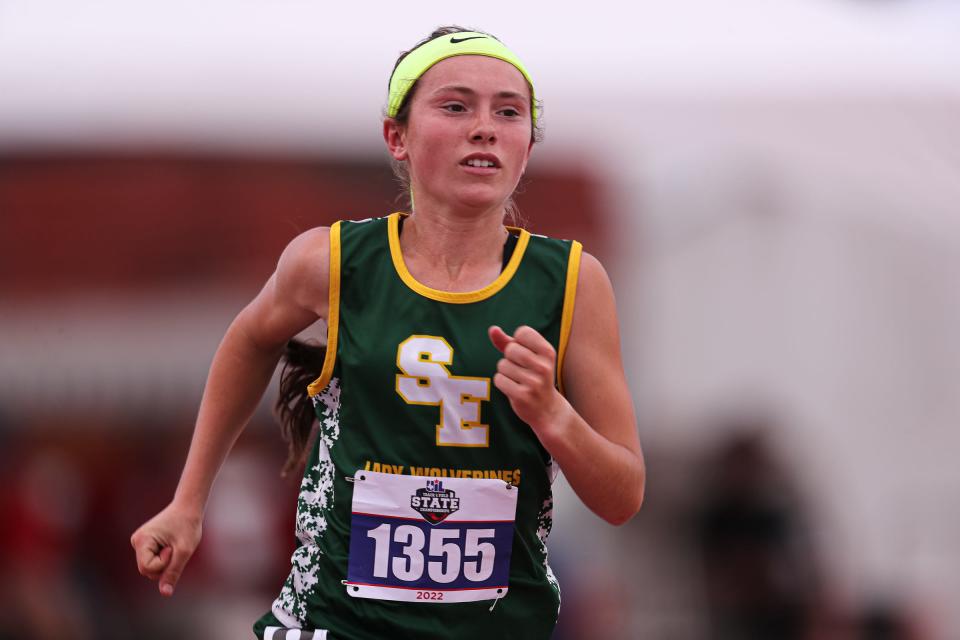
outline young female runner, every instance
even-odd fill
[[[560,591],[547,562],[546,543],[552,520],[551,485],[559,466],[582,501],[606,521],[620,525],[638,512],[644,492],[645,470],[631,401],[622,367],[614,295],[605,271],[577,242],[554,240],[503,225],[505,213],[537,139],[537,103],[531,76],[513,53],[488,33],[442,27],[399,59],[391,76],[383,134],[389,154],[409,175],[411,212],[310,230],[291,241],[265,287],[231,324],[214,358],[182,477],[172,503],[131,536],[139,568],[169,596],[200,539],[203,510],[218,469],[257,405],[286,344],[298,333],[322,317],[329,327],[320,376],[304,390],[312,402],[318,426],[299,494],[292,570],[273,606],[253,627],[258,638],[478,638],[549,638],[557,618]],[[305,430],[292,427],[293,463],[305,457]]]

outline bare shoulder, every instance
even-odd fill
[[[612,285],[605,269],[598,259],[584,252],[581,259],[571,329],[562,370],[564,386],[568,393],[577,396],[583,392],[582,386],[598,378],[622,377],[619,324]]]
[[[581,259],[576,295],[572,331],[580,334],[597,331],[605,332],[611,329],[617,330],[616,308],[612,284],[606,270],[598,259],[589,253],[583,252]]]
[[[566,357],[563,364],[563,376],[565,391],[573,406],[598,433],[636,453],[640,453],[640,447],[631,395],[624,373],[621,350],[619,323],[612,284],[604,267],[594,256],[584,253],[581,262],[572,325]]]
[[[609,278],[605,268],[597,258],[584,250],[582,254],[580,264],[580,285],[596,286],[601,285],[610,286]]]
[[[329,273],[330,237],[329,227],[316,227],[304,232],[293,238],[281,254],[275,275],[278,294],[303,306],[317,311],[319,316],[323,316],[327,303]]]
[[[315,227],[299,234],[291,240],[282,252],[278,265],[278,270],[291,270],[300,275],[304,275],[314,269],[321,268],[325,271],[329,271],[330,227]]]

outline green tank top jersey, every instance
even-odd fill
[[[298,639],[379,640],[384,637],[430,639],[550,638],[560,607],[560,590],[547,561],[546,540],[552,524],[552,483],[557,469],[532,430],[513,411],[508,400],[492,383],[500,355],[487,336],[488,327],[497,324],[510,334],[524,324],[536,329],[557,349],[557,387],[572,320],[581,251],[579,242],[552,239],[512,228],[517,245],[499,277],[481,290],[458,293],[430,289],[414,279],[404,264],[399,242],[401,214],[333,225],[330,232],[330,297],[326,357],[320,377],[308,388],[320,427],[306,467],[298,500],[292,570],[273,606],[253,627],[258,638],[287,638],[287,629],[301,629]],[[351,596],[352,552],[358,524],[354,492],[361,475],[392,474],[381,478],[426,484],[426,491],[439,491],[459,478],[497,480],[500,489],[516,489],[515,520],[505,525],[509,580],[504,597],[464,602],[443,600],[444,593],[407,588],[408,601]],[[461,563],[454,568],[451,557],[433,555],[435,541],[421,542],[423,563],[456,572],[480,568],[487,556],[476,550],[482,539],[474,537],[474,548],[449,549]],[[414,563],[399,537],[387,542],[380,566],[409,574]],[[361,537],[371,546],[378,530],[395,531],[384,524]],[[434,523],[418,522],[431,536]]]

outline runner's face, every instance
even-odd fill
[[[393,156],[407,161],[416,202],[440,202],[450,206],[474,209],[500,207],[513,192],[526,166],[532,148],[529,86],[521,73],[511,64],[495,58],[480,56],[456,56],[439,62],[420,77],[411,107],[408,125],[401,135],[403,157]]]

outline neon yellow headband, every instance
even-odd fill
[[[459,32],[438,37],[423,44],[410,52],[400,63],[392,74],[389,87],[388,117],[396,117],[401,105],[410,89],[419,77],[438,62],[451,57],[463,55],[478,55],[497,58],[509,63],[521,72],[530,86],[532,121],[535,127],[537,117],[532,79],[517,56],[504,45],[493,37],[483,33],[473,32]]]

